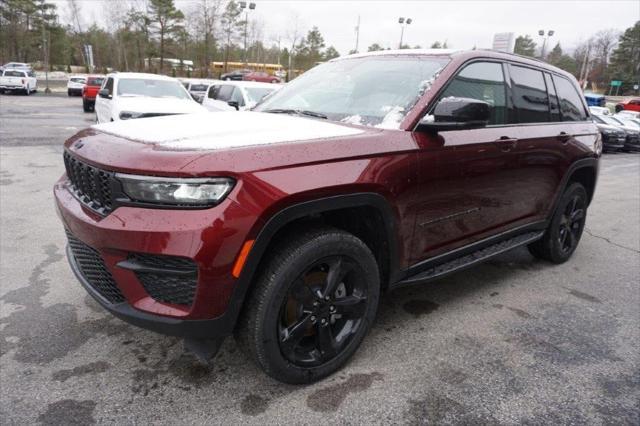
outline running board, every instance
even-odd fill
[[[483,262],[491,258],[520,246],[526,245],[538,240],[544,235],[544,231],[536,231],[522,234],[516,236],[478,250],[471,253],[432,267],[426,270],[396,283],[391,286],[393,288],[409,285],[428,282],[462,270]]]

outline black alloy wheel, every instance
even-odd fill
[[[256,364],[272,377],[283,382],[297,384],[314,382],[333,373],[343,366],[355,352],[371,327],[377,310],[380,291],[380,279],[377,261],[368,246],[361,240],[348,232],[327,226],[293,230],[281,239],[269,252],[245,303],[234,334],[239,345]]]
[[[281,307],[278,329],[280,350],[287,360],[298,366],[317,366],[332,360],[350,342],[357,333],[367,310],[367,287],[360,267],[351,259],[345,256],[331,256],[318,261],[312,265],[295,281]]]
[[[533,243],[528,246],[530,253],[536,257],[555,263],[562,263],[568,260],[572,256],[578,245],[586,222],[588,199],[587,193],[584,187],[579,183],[575,182],[570,184],[563,194],[557,205],[555,212],[545,233],[541,239]]]
[[[586,215],[585,210],[585,200],[577,194],[572,197],[570,202],[567,205],[560,219],[557,238],[563,253],[570,253],[574,251],[577,245],[581,235]]]

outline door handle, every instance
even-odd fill
[[[557,136],[557,139],[563,144],[567,144],[571,138],[573,136],[563,131]]]
[[[495,141],[495,142],[500,149],[500,150],[504,152],[508,152],[512,150],[516,146],[518,139],[516,138],[511,138],[507,136],[501,136],[500,138]]]

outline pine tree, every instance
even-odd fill
[[[533,57],[535,56],[536,44],[533,40],[528,34],[524,36],[518,36],[515,42],[514,53],[526,56]]]
[[[620,36],[618,45],[612,54],[610,68],[610,74],[613,79],[622,81],[622,93],[632,92],[634,85],[640,85],[640,20],[634,26],[629,28]]]
[[[175,7],[174,0],[150,0],[147,11],[149,22],[151,26],[159,36],[160,40],[159,50],[160,62],[160,73],[163,69],[165,48],[165,41],[183,29],[182,22],[185,19],[183,13]]]

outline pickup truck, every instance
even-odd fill
[[[33,71],[18,69],[5,69],[0,77],[0,93],[3,93],[7,91],[20,91],[27,95],[29,95],[37,90],[37,80]]]
[[[105,78],[104,76],[91,75],[87,77],[86,82],[82,89],[83,107],[84,112],[89,112],[94,111],[96,97]]]

